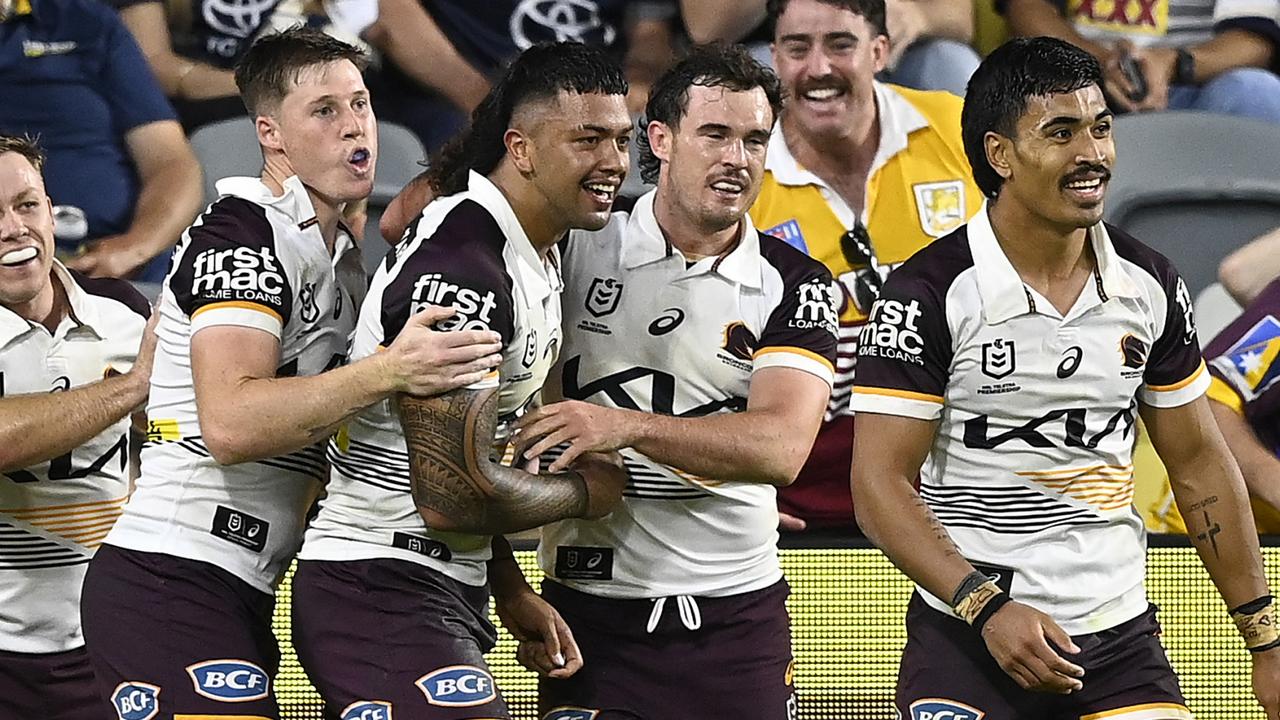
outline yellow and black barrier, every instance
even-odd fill
[[[804,536],[788,538],[781,555],[783,569],[792,587],[790,602],[796,663],[795,677],[801,720],[894,720],[891,702],[900,651],[905,641],[903,615],[912,585],[882,555],[863,540]],[[1199,720],[1261,720],[1263,716],[1250,692],[1249,661],[1243,644],[1193,548],[1181,537],[1152,536],[1148,553],[1147,585],[1150,599],[1160,606],[1165,644],[1191,709]],[[283,652],[282,668],[275,685],[285,720],[321,719],[320,702],[297,662],[289,639],[289,584],[287,579],[279,591],[274,624]],[[488,659],[494,676],[514,715],[519,720],[535,720],[536,679],[514,661],[515,642],[505,632]],[[1280,537],[1264,536],[1264,555],[1273,587],[1277,587],[1276,567],[1280,565]],[[517,558],[530,580],[540,577],[532,550],[517,549]]]

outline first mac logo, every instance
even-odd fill
[[[119,720],[150,720],[159,713],[158,698],[161,688],[154,685],[137,682],[124,682],[117,686],[112,694],[111,699]]]

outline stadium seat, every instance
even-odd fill
[[[228,176],[259,174],[263,165],[252,120],[245,117],[227,120],[203,126],[194,131],[189,139],[204,172],[204,196],[207,204],[217,199],[215,181]],[[423,145],[411,131],[400,125],[388,122],[379,122],[379,154],[373,192],[369,204],[385,207],[406,183],[422,170],[420,163],[425,157]]]
[[[1208,344],[1215,336],[1240,315],[1242,308],[1227,292],[1221,284],[1214,282],[1196,295],[1193,304],[1197,333],[1202,348]]]
[[[1225,256],[1248,241],[1280,225],[1280,126],[1242,118],[1193,112],[1161,112],[1118,116],[1114,128],[1118,158],[1106,201],[1106,219],[1171,258],[1178,267],[1194,296],[1216,281],[1218,265]]]

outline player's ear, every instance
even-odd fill
[[[255,119],[255,128],[259,143],[264,148],[279,151],[283,151],[283,143],[280,135],[279,126],[275,118],[269,115],[258,115]]]
[[[646,131],[651,151],[656,158],[663,162],[669,162],[670,158],[672,140],[674,133],[673,128],[662,122],[654,120],[648,124]]]
[[[1013,150],[1011,139],[989,130],[984,136],[984,148],[987,160],[994,171],[1004,180],[1008,180],[1012,176],[1011,158]]]
[[[522,131],[511,127],[504,133],[503,140],[509,157],[515,168],[522,174],[529,174],[533,172],[532,145]]]

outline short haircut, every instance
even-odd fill
[[[368,59],[364,52],[354,46],[312,28],[297,26],[279,32],[265,35],[254,42],[235,66],[234,77],[243,102],[250,116],[255,117],[271,113],[278,109],[280,103],[297,83],[301,74],[309,68],[343,60],[351,61],[362,72],[367,65]]]
[[[1092,85],[1103,86],[1102,68],[1095,57],[1079,47],[1055,38],[1038,37],[1011,39],[988,55],[969,80],[961,120],[963,144],[977,185],[986,197],[995,198],[1004,180],[990,165],[986,157],[985,136],[989,131],[1011,138],[1016,135],[1017,122],[1026,111],[1031,98],[1073,92]]]
[[[642,127],[637,139],[639,146],[639,163],[642,179],[649,184],[657,183],[661,161],[653,154],[645,128],[654,120],[676,129],[687,112],[691,88],[695,86],[724,88],[731,91],[744,92],[758,88],[763,89],[771,108],[774,121],[782,108],[782,91],[779,80],[772,70],[756,61],[742,45],[711,44],[692,48],[687,56],[662,75],[653,86],[647,101]]]
[[[454,194],[465,189],[470,170],[486,176],[496,168],[506,153],[504,137],[517,110],[529,103],[555,98],[560,92],[583,94],[626,95],[629,88],[620,64],[599,48],[572,41],[535,44],[514,59],[471,115],[470,124],[442,148],[433,160],[427,174],[429,184],[438,195]]]
[[[21,136],[4,134],[0,134],[0,154],[9,153],[16,153],[27,159],[38,173],[42,173],[46,157],[45,153],[40,147],[36,139],[26,135]]]
[[[863,17],[876,33],[888,37],[885,0],[816,0],[820,3],[844,9]],[[767,16],[767,26],[770,30],[770,35],[774,34],[778,18],[784,13],[791,0],[767,0],[766,4]]]

